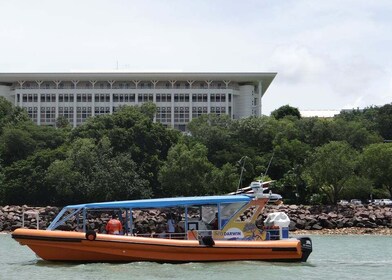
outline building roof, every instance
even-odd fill
[[[175,80],[179,81],[196,80],[223,80],[232,81],[240,83],[249,83],[257,85],[261,80],[263,85],[262,89],[264,93],[267,89],[277,74],[276,72],[120,72],[115,71],[111,72],[49,72],[9,73],[0,73],[0,83],[10,83],[19,81],[52,80],[112,80],[121,81],[144,80],[156,80],[160,81],[165,80]]]

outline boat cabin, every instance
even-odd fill
[[[264,196],[259,197],[248,195],[226,195],[224,196],[186,197],[107,202],[65,206],[49,226],[48,230],[64,229],[64,224],[73,225],[72,229],[85,232],[89,230],[99,231],[95,223],[87,218],[93,215],[100,217],[102,213],[117,213],[124,227],[123,235],[135,235],[149,237],[185,239],[200,239],[206,236],[210,236],[215,240],[259,240],[287,238],[286,231],[278,230],[272,226],[264,230],[261,225],[256,226],[256,222],[264,222],[263,212],[265,205],[268,201],[268,197]],[[150,211],[160,216],[166,226],[168,219],[173,219],[176,226],[176,232],[168,232],[167,228],[163,228],[163,223],[152,232],[138,232],[135,217],[140,220],[144,216],[146,220],[141,222],[147,225],[157,223],[157,218],[140,213]]]

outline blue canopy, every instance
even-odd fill
[[[202,205],[220,204],[227,203],[249,202],[252,198],[246,195],[227,195],[223,196],[215,196],[193,197],[183,197],[169,198],[149,199],[139,200],[119,201],[94,203],[74,205],[70,205],[64,208],[71,209],[78,209],[82,208],[91,209],[99,209],[122,208],[132,209],[139,208],[139,209],[146,208],[164,208],[181,206]]]

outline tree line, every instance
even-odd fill
[[[333,118],[302,118],[298,110],[288,105],[280,107],[269,116],[255,117],[233,120],[226,115],[219,116],[214,114],[203,115],[192,120],[188,125],[189,133],[184,134],[154,122],[156,107],[151,103],[146,103],[141,106],[125,106],[111,115],[103,115],[89,118],[84,124],[73,129],[62,116],[57,121],[56,127],[38,126],[31,121],[25,111],[0,97],[0,204],[54,205],[59,206],[89,202],[162,197],[224,194],[245,186],[255,179],[274,180],[273,191],[282,194],[287,203],[324,204],[336,203],[340,199],[358,198],[362,199],[391,197],[392,193],[392,142],[392,111],[392,104],[342,112]]]

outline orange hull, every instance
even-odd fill
[[[121,236],[102,234],[97,234],[95,240],[91,241],[86,239],[85,233],[75,232],[17,229],[11,235],[22,245],[28,245],[41,259],[52,261],[100,262],[120,262],[143,261],[170,262],[195,262],[249,260],[272,261],[306,261],[307,256],[305,257],[301,247],[301,240],[292,239],[273,241],[230,241],[216,240],[213,246],[200,245],[197,240],[179,240],[125,236]]]

